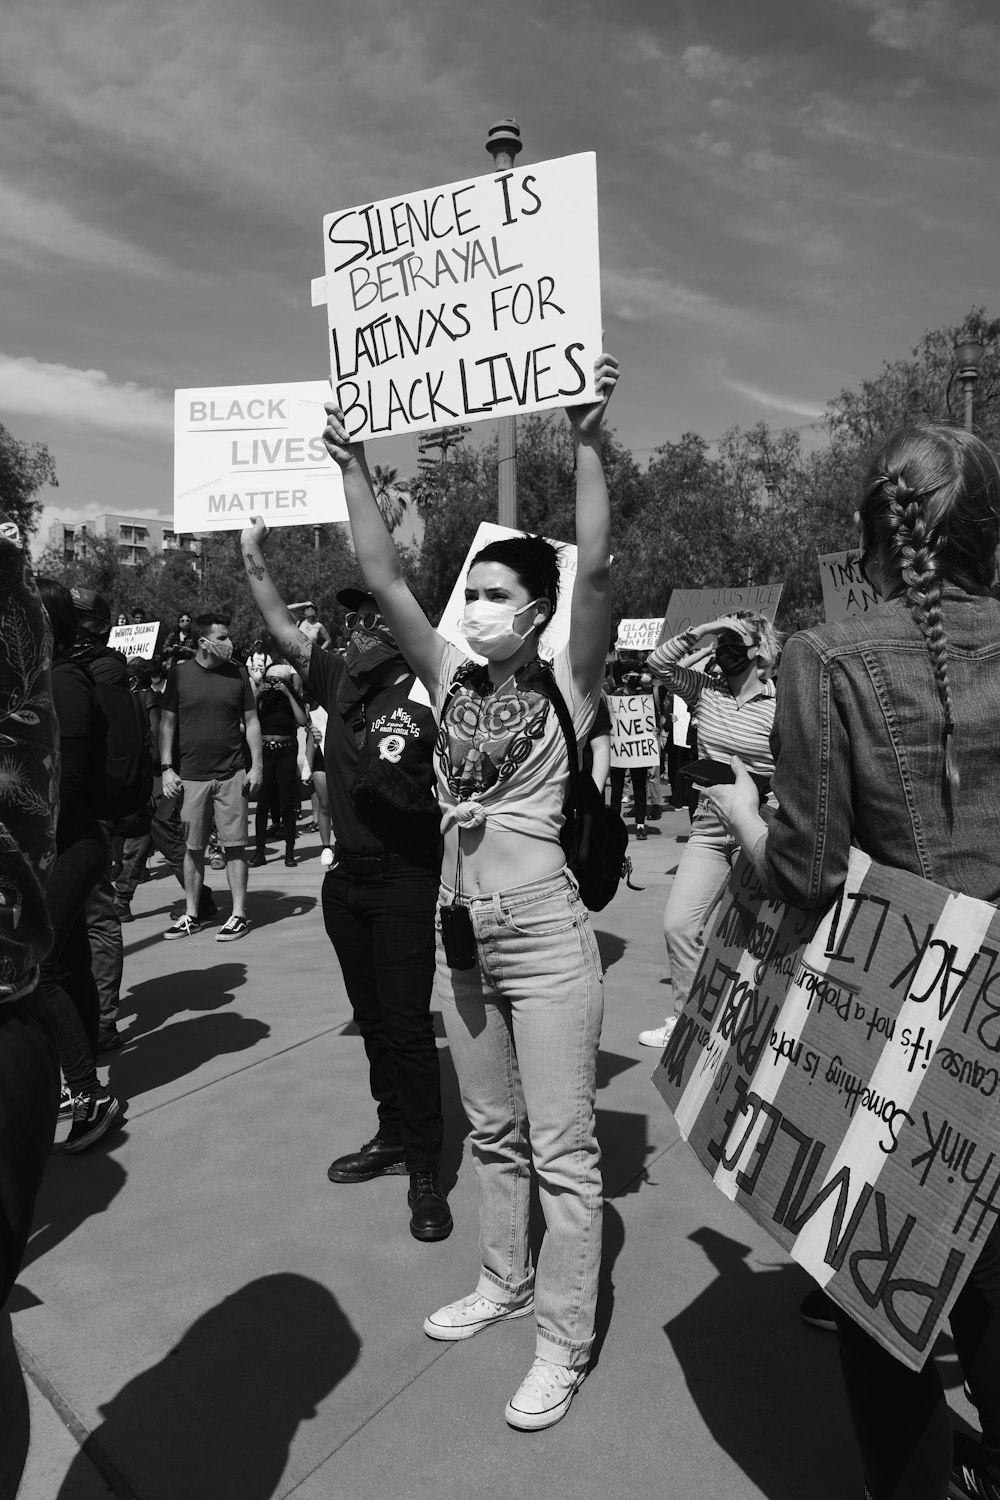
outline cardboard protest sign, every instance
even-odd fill
[[[682,1132],[722,1192],[740,1205],[854,1318],[907,1366],[920,1369],[1000,1210],[1000,910],[875,862],[854,849],[845,886],[827,912],[804,912],[769,900],[746,859],[740,859],[716,912],[690,996],[654,1077]]]
[[[662,617],[656,618],[622,619],[619,623],[616,641],[616,650],[652,651],[659,642],[663,621]]]
[[[750,610],[764,615],[773,622],[777,610],[783,583],[775,583],[767,585],[725,588],[687,589],[673,588],[660,633],[660,642],[669,639],[686,630],[740,610]]]
[[[879,597],[863,573],[861,566],[861,554],[859,548],[818,556],[826,623],[832,623],[859,616],[879,602]]]
[[[145,622],[113,627],[108,638],[108,644],[111,648],[124,654],[127,658],[138,657],[148,660],[153,658],[159,631],[159,622]]]
[[[245,527],[259,513],[270,527],[346,521],[347,515],[340,470],[322,444],[321,434],[326,422],[324,404],[332,396],[327,380],[179,390],[175,392],[174,531],[200,533]]]
[[[593,368],[602,348],[595,156],[587,153],[501,172],[325,215],[325,281],[333,388],[351,436],[359,439],[435,428],[454,423],[542,410],[595,399]]]
[[[640,768],[659,767],[659,746],[656,723],[655,700],[651,694],[609,695],[607,700],[611,719],[611,767]]]

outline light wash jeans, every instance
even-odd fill
[[[695,816],[690,837],[680,860],[664,913],[663,924],[673,995],[673,1015],[679,1015],[685,1004],[703,953],[702,931],[727,882],[738,846],[735,840],[728,836],[714,814],[703,813],[700,806]]]
[[[471,1127],[470,1140],[477,1171],[482,1267],[477,1292],[502,1305],[523,1302],[535,1284],[536,1354],[559,1365],[585,1367],[592,1342],[602,1238],[602,1181],[595,1125],[596,1062],[603,1014],[603,973],[588,913],[568,871],[511,890],[461,901],[470,909],[477,945],[478,964],[470,970],[450,970],[439,937],[437,957],[438,993],[463,1102]],[[534,1273],[528,1239],[530,1166],[534,1162],[546,1230]],[[442,885],[442,902],[451,903],[454,891]]]

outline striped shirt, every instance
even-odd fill
[[[725,679],[679,666],[678,661],[697,647],[698,639],[686,632],[665,642],[646,659],[649,670],[681,697],[697,715],[698,756],[727,762],[732,755],[738,755],[751,773],[768,777],[774,775],[774,761],[769,742],[775,714],[775,686],[772,680],[761,680],[756,694],[741,703],[733,696]]]

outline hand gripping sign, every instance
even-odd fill
[[[770,900],[745,857],[738,862],[706,934],[703,960],[653,1080],[699,1160],[725,1195],[745,1209],[850,1315],[906,1365],[919,1370],[1000,1213],[1000,910],[874,861],[852,849],[846,884],[827,912],[805,912]]]
[[[333,397],[343,410],[348,434],[358,439],[431,429],[452,423],[533,412],[596,399],[593,370],[602,348],[595,156],[589,152],[326,214],[323,221]]]

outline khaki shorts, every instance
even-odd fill
[[[208,842],[214,820],[220,844],[225,848],[240,848],[246,844],[248,832],[248,798],[244,791],[248,780],[242,769],[228,779],[206,781],[182,780],[183,792],[179,816],[188,850],[203,850]]]

